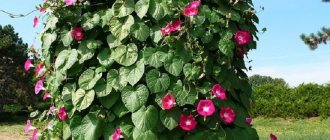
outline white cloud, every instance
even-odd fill
[[[285,81],[289,83],[290,86],[296,86],[302,83],[313,83],[324,84],[330,82],[330,59],[314,63],[308,63],[295,65],[275,66],[268,66],[254,67],[254,69],[253,70],[248,72],[248,75],[252,75],[257,74],[275,77],[277,78],[281,78],[285,79]]]

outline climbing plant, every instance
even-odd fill
[[[33,112],[30,117],[36,121],[27,120],[26,132],[33,130],[32,139],[84,139],[88,140],[109,139],[117,140],[121,139],[130,140],[198,140],[202,139],[217,140],[227,139],[248,140],[259,139],[256,131],[252,128],[250,115],[252,90],[248,80],[244,58],[248,51],[256,48],[257,32],[255,24],[259,22],[252,5],[252,0],[203,0],[199,1],[183,0],[49,0],[40,6],[40,11],[47,14],[47,18],[41,38],[42,44],[41,50],[45,76],[41,77],[36,86],[35,94],[44,94],[45,99],[52,104],[49,110],[39,112]],[[39,21],[37,16],[34,21],[36,26]]]

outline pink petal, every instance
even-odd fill
[[[197,107],[197,112],[201,115],[205,117],[213,115],[215,111],[215,108],[213,103],[212,100],[200,100]]]
[[[236,115],[233,109],[229,107],[223,107],[225,108],[221,108],[220,111],[220,117],[226,124],[230,124],[230,123],[234,122],[234,121],[236,117]]]
[[[182,22],[180,20],[176,20],[172,23],[171,27],[170,31],[171,29],[171,32],[175,32],[179,30],[180,30]]]
[[[170,93],[167,94],[167,95],[162,98],[162,105],[164,109],[168,110],[173,108],[175,104],[175,100],[174,96]]]
[[[33,66],[31,60],[29,59],[28,58],[25,62],[24,67],[25,71],[27,71]]]
[[[43,82],[44,81],[41,80],[37,81],[37,82],[35,86],[35,94],[39,94],[42,89],[43,91]]]
[[[116,130],[115,128],[115,131],[113,135],[112,136],[112,140],[120,140],[121,135],[121,131],[118,127]]]
[[[245,45],[251,42],[252,41],[252,37],[248,31],[244,30],[240,30],[236,32],[234,38],[235,42],[239,45]]]
[[[71,34],[74,38],[75,40],[80,41],[84,38],[84,33],[83,28],[79,27],[74,27],[71,32]]]
[[[211,91],[215,97],[216,97],[221,100],[226,100],[227,98],[226,94],[226,90],[219,84],[215,84],[212,88]]]
[[[197,123],[195,120],[196,119],[192,116],[194,115],[190,115],[186,116],[185,115],[181,115],[179,122],[179,126],[184,130],[186,131],[190,131],[194,129],[196,127]]]
[[[65,4],[68,6],[74,5],[77,1],[78,0],[65,0]]]
[[[277,137],[273,134],[271,132],[270,137],[270,139],[273,140],[277,140]]]
[[[192,8],[186,8],[183,10],[183,14],[186,16],[196,16],[198,13],[198,8],[190,7]]]
[[[37,17],[35,15],[33,22],[33,26],[34,28],[38,25],[39,21]]]
[[[59,120],[66,121],[68,118],[68,116],[66,111],[64,107],[60,107],[59,111],[58,112],[58,117],[61,119]]]
[[[246,123],[250,125],[252,125],[252,121],[253,121],[252,117],[247,117],[246,119]]]
[[[48,100],[46,99],[51,98],[51,95],[49,93],[45,93],[43,97],[43,100]]]
[[[189,4],[187,7],[188,8],[195,8],[199,7],[199,6],[201,2],[198,0],[190,3]]]

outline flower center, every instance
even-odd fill
[[[172,100],[168,100],[167,104],[170,105],[174,104],[173,103],[173,101]]]
[[[229,114],[228,113],[224,113],[224,117],[227,118],[229,117]]]
[[[81,32],[76,32],[78,33],[75,35],[80,36],[82,35]]]
[[[238,40],[243,41],[244,41],[244,37],[242,36],[238,36]]]
[[[208,106],[204,106],[203,109],[204,112],[209,112],[210,107]]]
[[[189,120],[188,120],[184,123],[188,126],[192,125],[191,124],[191,121]]]

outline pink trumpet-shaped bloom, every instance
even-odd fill
[[[38,80],[35,86],[35,94],[39,94],[41,90],[43,90],[44,89],[43,84],[43,80],[39,80],[39,82]]]
[[[186,6],[189,8],[195,8],[199,7],[201,2],[199,1],[201,0],[197,0],[195,1],[194,1],[188,4],[190,5]]]
[[[47,100],[47,99],[52,97],[49,93],[45,93],[43,96],[43,100]]]
[[[197,107],[197,112],[201,115],[205,117],[213,115],[215,111],[215,108],[213,103],[212,100],[200,100]]]
[[[24,67],[25,71],[31,70],[29,69],[34,66],[32,64],[32,63],[30,59],[27,59],[25,62]]]
[[[45,68],[43,64],[38,64],[35,69],[35,73],[36,77],[41,77],[45,72]]]
[[[30,137],[30,140],[38,140],[38,138],[40,135],[40,134],[36,128],[33,132],[32,137]]]
[[[169,24],[165,27],[161,28],[161,32],[163,36],[166,36],[170,34],[171,32],[172,26],[173,25]]]
[[[121,131],[118,127],[117,130],[116,128],[112,136],[112,140],[120,140],[121,136]]]
[[[58,113],[58,117],[61,119],[59,120],[66,121],[68,119],[68,115],[64,107],[60,107]]]
[[[167,110],[169,110],[173,108],[176,103],[174,102],[176,102],[174,96],[173,97],[172,93],[169,93],[163,97],[162,100],[162,107]]]
[[[39,18],[38,20],[37,16],[35,16],[33,22],[33,27],[35,28],[39,23]]]
[[[36,127],[33,127],[31,124],[30,120],[27,120],[25,129],[25,133],[29,133],[30,131],[36,129]]]
[[[65,0],[65,4],[68,6],[74,5],[77,1],[78,0]]]
[[[240,30],[235,33],[234,38],[235,42],[239,45],[244,45],[250,43],[252,40],[252,38],[249,32],[245,30]]]
[[[54,105],[52,105],[49,109],[47,113],[47,115],[53,115],[53,113],[54,113],[56,109]]]
[[[226,90],[219,84],[215,84],[212,88],[211,90],[214,96],[221,100],[226,100],[227,98],[226,94]]]
[[[192,2],[188,4],[189,5],[185,7],[183,11],[183,14],[186,16],[196,16],[198,13],[198,8],[200,5],[200,1],[198,0],[193,2]]]
[[[196,127],[197,123],[195,120],[196,119],[192,116],[194,115],[190,115],[186,116],[185,115],[181,115],[179,122],[179,126],[184,130],[186,131],[190,131],[194,129]]]
[[[246,123],[250,125],[252,125],[252,121],[253,121],[252,117],[247,117],[246,119]]]
[[[84,38],[84,33],[83,28],[79,27],[74,27],[71,32],[71,34],[75,40],[80,41]]]
[[[270,140],[277,140],[277,137],[273,134],[271,132],[270,136]]]
[[[181,28],[181,24],[183,23],[179,20],[174,20],[176,21],[173,21],[170,27],[171,32],[175,32],[180,30]]]
[[[41,7],[39,10],[41,13],[46,13],[46,8]]]
[[[234,121],[236,117],[236,115],[233,109],[229,107],[223,107],[225,108],[221,108],[220,111],[220,117],[226,124],[230,124],[230,123],[234,122]]]

